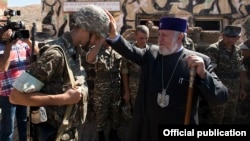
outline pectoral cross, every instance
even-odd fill
[[[158,93],[157,101],[158,105],[162,108],[167,107],[169,103],[169,95],[166,94],[166,89],[163,89],[161,93]]]

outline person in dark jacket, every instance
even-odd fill
[[[135,111],[133,117],[131,132],[131,140],[136,141],[146,141],[159,140],[159,135],[163,132],[158,130],[160,125],[173,124],[184,125],[188,92],[190,79],[190,69],[195,68],[195,74],[192,99],[190,115],[190,122],[186,123],[185,124],[192,124],[197,125],[199,124],[198,115],[199,101],[201,97],[211,103],[218,104],[222,104],[226,102],[228,93],[227,89],[214,72],[211,62],[209,57],[203,54],[189,50],[184,48],[182,40],[183,39],[187,24],[186,20],[179,18],[167,17],[163,17],[160,19],[158,35],[158,45],[153,45],[148,48],[140,49],[134,46],[120,35],[117,32],[114,18],[108,12],[110,19],[110,31],[107,40],[111,46],[113,48],[120,54],[130,60],[138,64],[141,68],[141,75],[138,92],[135,103]]]

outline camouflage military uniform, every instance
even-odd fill
[[[38,60],[32,64],[27,71],[32,75],[41,81],[45,84],[41,91],[43,93],[56,94],[66,92],[67,88],[71,87],[67,71],[63,54],[57,49],[49,49],[50,45],[59,45],[64,51],[67,57],[69,64],[78,83],[83,89],[87,90],[87,85],[85,79],[86,73],[84,69],[80,66],[78,61],[73,59],[72,56],[75,56],[75,51],[72,45],[71,39],[69,33],[66,33],[59,38],[49,43],[41,49],[42,54]],[[69,119],[71,127],[65,130],[61,140],[65,141],[72,140],[76,141],[78,140],[76,127],[81,123],[82,123],[84,119],[83,114],[83,103],[81,100],[79,103],[74,105],[72,112]],[[67,106],[45,106],[48,119],[46,123],[42,123],[49,127],[49,129],[58,129],[62,122],[65,112]],[[54,139],[49,138],[53,141]]]
[[[123,57],[122,63],[122,67],[121,72],[123,74],[128,74],[129,84],[130,98],[132,106],[132,110],[134,106],[137,93],[140,79],[140,74],[141,70],[140,66],[133,62]],[[146,48],[150,47],[147,44]],[[128,113],[127,114],[128,116]]]
[[[250,71],[250,57],[248,56],[244,56],[243,59],[243,64],[246,70],[246,78],[242,78],[245,79],[244,84],[243,84],[245,89],[246,95],[245,99],[241,100],[239,100],[237,111],[237,116],[238,114],[236,121],[239,124],[250,124],[250,109],[249,111],[250,103]],[[250,38],[244,42],[240,45],[240,48],[249,51],[250,47]]]
[[[139,66],[133,62],[129,60],[128,60],[125,58],[123,58],[122,67],[122,73],[128,73],[129,77],[129,86],[131,94],[133,101],[132,99],[132,103],[134,106],[134,101],[136,97],[138,89],[139,80],[140,76],[140,66]]]
[[[79,137],[79,141],[86,141],[84,140],[94,141],[96,138],[96,134],[95,123],[96,119],[95,118],[95,114],[93,104],[93,98],[96,74],[95,68],[95,64],[90,64],[86,62],[86,53],[88,52],[88,48],[85,48],[85,50],[82,50],[81,53],[82,54],[81,59],[81,61],[82,67],[83,65],[85,69],[87,74],[86,81],[87,81],[89,94],[88,95],[88,107],[87,111],[86,120],[84,124],[79,126],[78,131]]]
[[[183,39],[183,46],[188,49],[191,50],[195,51],[195,45],[192,39],[190,38],[185,34],[185,37]]]
[[[94,98],[93,96],[94,102],[94,110],[96,114],[97,130],[98,131],[103,131],[107,128],[107,124],[110,123],[110,127],[114,129],[118,128],[120,124],[120,113],[119,106],[121,98],[120,91],[121,80],[120,71],[122,56],[116,52],[112,49],[111,48],[105,49],[102,47],[98,55],[98,60],[96,63],[96,77],[95,81]]]
[[[93,109],[93,96],[94,92],[95,84],[96,75],[95,64],[91,64],[86,62],[86,53],[89,51],[86,49],[80,54],[82,54],[81,58],[81,62],[82,66],[84,66],[85,69],[87,74],[86,80],[88,85],[88,93],[89,91],[88,98],[88,109],[87,113],[86,122],[88,122],[95,121],[95,117]]]
[[[229,52],[224,46],[222,41],[212,44],[206,51],[207,55],[212,58],[211,59],[215,69],[215,72],[228,89],[229,93],[229,97],[227,102],[223,105],[209,105],[208,110],[210,111],[206,118],[202,115],[201,119],[201,123],[216,124],[233,124],[235,120],[236,114],[236,109],[238,101],[239,91],[239,84],[240,86],[239,76],[242,60],[240,50],[238,46],[233,46],[232,48],[232,52]],[[201,114],[204,114],[205,111],[202,111]],[[204,106],[203,108],[202,110],[204,110]]]
[[[250,109],[249,111],[250,103],[250,84],[249,77],[248,79],[245,83],[244,86],[245,84],[245,90],[247,94],[244,100],[239,100],[237,111],[237,115],[238,114],[236,119],[236,123],[239,124],[250,124]]]
[[[127,120],[131,119],[132,117],[132,113],[136,97],[138,89],[139,82],[140,78],[140,66],[139,66],[133,62],[123,57],[122,62],[122,72],[120,73],[126,74],[127,72],[129,79],[129,84],[130,98],[130,102],[132,103],[123,103],[122,110],[123,118]]]

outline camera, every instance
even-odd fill
[[[12,34],[10,40],[10,41],[14,40],[18,38],[29,38],[29,30],[25,30],[25,25],[23,21],[15,22],[17,21],[11,21],[11,17],[14,16],[20,16],[21,14],[22,13],[18,10],[16,11],[14,10],[9,9],[4,11],[4,16],[8,17],[7,18],[7,20],[0,20],[0,22],[5,23],[1,25],[0,26],[0,31],[1,31],[0,33],[4,33],[6,30],[11,29],[13,33]],[[1,39],[2,35],[1,34],[0,41],[1,42],[6,42],[6,40],[5,39]]]
[[[11,16],[9,17],[14,16],[20,16],[21,14],[20,10],[15,10],[17,11],[9,9],[4,11],[4,16]]]

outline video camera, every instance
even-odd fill
[[[7,20],[0,20],[0,22],[4,22],[4,24],[2,25],[0,25],[0,29],[1,33],[0,31],[1,34],[6,31],[6,30],[11,29],[13,32],[10,39],[11,41],[16,39],[19,38],[29,38],[29,30],[25,30],[25,25],[23,21],[15,22],[14,22],[10,20],[12,16],[20,16],[21,14],[22,13],[18,10],[16,11],[14,10],[9,9],[4,11],[4,16],[8,17],[7,18]],[[4,40],[3,38],[2,40],[0,36],[0,42],[4,42]]]

